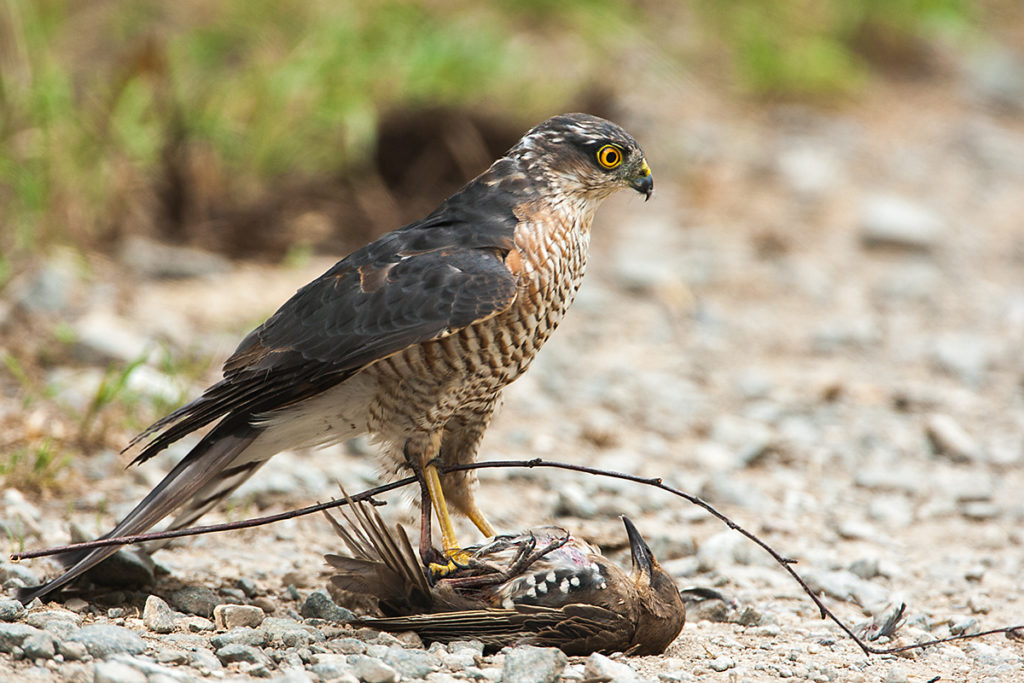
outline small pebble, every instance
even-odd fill
[[[224,646],[216,650],[216,657],[224,664],[228,664],[236,662],[243,662],[253,664],[264,664],[270,662],[262,651],[255,647],[238,643],[233,643]]]
[[[338,606],[324,589],[318,589],[310,594],[301,607],[300,614],[306,618],[317,618],[336,623],[348,623],[354,616],[352,612],[342,607]]]
[[[556,648],[543,648],[532,646],[520,646],[510,649],[505,656],[501,677],[502,683],[555,683],[568,663],[566,655]]]
[[[907,683],[908,679],[907,674],[901,666],[894,666],[888,670],[883,680],[883,683]]]
[[[145,673],[125,662],[113,660],[114,661],[97,661],[93,667],[94,683],[147,683],[148,678]]]
[[[364,683],[396,683],[400,678],[398,672],[390,666],[372,657],[364,655],[349,655],[348,660],[353,675]]]
[[[265,616],[263,610],[258,607],[242,605],[231,605],[225,604],[216,606],[213,613],[215,625],[219,629],[230,629],[238,627],[258,627],[263,621]]]
[[[83,644],[90,655],[98,659],[106,658],[114,654],[124,653],[137,654],[145,651],[147,647],[146,643],[132,630],[118,626],[103,624],[95,624],[82,627],[79,631],[70,637],[70,641]]]
[[[41,633],[40,630],[27,624],[19,623],[5,623],[0,625],[0,652],[12,653],[16,647],[20,649],[25,641],[32,636]]]
[[[0,621],[8,622],[17,620],[25,614],[25,607],[19,601],[11,599],[2,599],[0,602]]]
[[[615,661],[606,656],[599,653],[593,653],[585,661],[584,679],[599,679],[613,681],[634,681],[637,677],[636,672],[626,664]]]
[[[175,628],[175,614],[166,602],[157,596],[149,595],[146,600],[143,612],[143,623],[147,629],[156,633],[164,634],[172,632]]]
[[[719,656],[709,663],[709,667],[716,672],[723,672],[735,667],[735,662],[732,658],[724,656]]]
[[[212,617],[214,607],[222,602],[214,591],[202,586],[189,586],[173,592],[169,597],[169,602],[179,611],[208,618]]]

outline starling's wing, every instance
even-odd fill
[[[518,219],[514,214],[524,188],[476,181],[446,202],[427,218],[386,235],[340,261],[320,277],[301,289],[262,325],[247,336],[224,365],[224,378],[199,398],[158,421],[133,440],[129,448],[152,436],[133,462],[144,461],[183,436],[228,414],[257,416],[314,395],[350,377],[364,367],[416,343],[437,339],[508,309],[517,295],[517,276],[506,266],[504,258],[514,246],[513,235]]]
[[[324,511],[336,533],[342,538],[352,554],[348,557],[331,554],[325,555],[327,562],[339,572],[330,578],[332,585],[346,591],[374,596],[388,613],[403,613],[430,608],[431,589],[411,543],[401,527],[389,528],[374,508],[366,503],[349,501],[348,511],[340,509],[341,521]]]
[[[449,642],[460,640],[478,639],[486,645],[498,648],[522,643],[557,647],[571,655],[584,655],[593,653],[623,651],[630,645],[633,627],[624,617],[610,610],[593,605],[575,603],[558,609],[535,606],[521,606],[514,609],[490,609],[378,618],[361,618],[354,623],[385,631],[399,632],[412,631],[428,642]]]

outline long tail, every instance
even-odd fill
[[[274,453],[243,453],[263,431],[251,426],[246,419],[225,420],[204,437],[119,524],[102,538],[142,533],[187,503],[187,507],[174,521],[172,526],[179,527],[189,524],[231,493]],[[117,545],[91,550],[72,552],[58,557],[68,569],[64,574],[41,586],[26,587],[19,590],[17,599],[26,605],[37,597],[42,597],[66,585],[117,551]]]

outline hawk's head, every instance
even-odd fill
[[[534,180],[545,184],[559,192],[589,200],[600,200],[625,187],[629,187],[649,198],[653,191],[653,178],[638,142],[621,127],[607,120],[587,114],[573,113],[553,117],[533,128],[509,151],[508,156],[521,162]]]

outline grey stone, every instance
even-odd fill
[[[2,599],[0,602],[0,621],[8,622],[16,620],[23,616],[25,612],[25,608],[19,601],[11,599]]]
[[[84,574],[88,579],[99,585],[122,588],[138,588],[152,585],[155,580],[155,565],[150,556],[140,547],[127,547],[121,549]]]
[[[707,665],[713,670],[717,672],[723,672],[735,667],[735,662],[732,658],[725,656],[718,656]]]
[[[358,681],[349,664],[345,655],[334,653],[322,653],[312,655],[309,668],[321,681]]]
[[[265,654],[257,648],[252,646],[239,643],[232,643],[216,649],[216,657],[224,664],[228,664],[236,662],[243,662],[256,665],[260,665],[269,664],[269,660]]]
[[[962,504],[960,509],[962,514],[965,518],[977,521],[984,521],[993,519],[999,517],[1002,513],[1002,509],[997,505],[993,503],[985,501],[969,501]]]
[[[224,273],[231,270],[230,262],[219,255],[192,247],[166,245],[138,235],[130,235],[122,241],[119,257],[122,262],[142,276],[153,278],[168,279],[190,278]]]
[[[83,643],[90,655],[99,659],[122,653],[138,654],[145,651],[147,647],[146,643],[133,631],[123,627],[105,624],[96,624],[82,627],[79,631],[70,637],[69,641]]]
[[[131,323],[112,311],[100,307],[90,311],[73,323],[74,339],[74,350],[77,356],[85,361],[129,363],[152,354],[154,346],[149,338],[137,331]]]
[[[804,577],[808,585],[816,592],[822,592],[834,598],[841,600],[852,601],[869,610],[878,608],[890,602],[889,592],[874,583],[862,579],[850,571],[844,570],[834,571],[810,571],[805,573]]]
[[[776,171],[791,191],[802,198],[811,199],[822,196],[836,185],[839,179],[838,165],[835,158],[822,147],[814,146],[804,143],[788,144],[781,150],[776,159]]]
[[[968,333],[950,333],[938,337],[933,343],[930,352],[930,359],[937,368],[959,379],[966,384],[974,386],[981,382],[992,365],[992,351],[990,339],[978,334]]]
[[[915,202],[889,194],[875,194],[866,198],[861,207],[859,222],[860,237],[863,244],[868,247],[883,247],[896,248],[914,251],[929,251],[936,247],[943,231],[943,222],[932,210]]]
[[[225,604],[214,607],[214,622],[218,629],[230,629],[238,627],[259,627],[265,617],[263,610],[258,607],[243,605],[229,605]]]
[[[849,570],[861,579],[868,580],[881,575],[879,568],[879,562],[877,558],[861,558],[849,564]]]
[[[91,664],[79,663],[63,663],[58,665],[54,671],[56,679],[64,683],[94,683],[94,666]]]
[[[53,258],[35,272],[19,278],[10,284],[9,289],[10,295],[17,305],[30,313],[59,313],[69,309],[73,298],[75,286],[79,280],[74,263],[70,258]]]
[[[164,666],[146,658],[137,658],[126,655],[116,655],[105,661],[123,663],[145,674],[149,683],[155,683],[160,680],[165,683],[178,682],[189,682],[198,680],[186,671],[180,669]]]
[[[113,661],[97,661],[94,665],[93,671],[94,675],[94,683],[147,683],[147,675],[143,672],[128,663],[121,661],[111,660]]]
[[[398,671],[403,678],[416,680],[425,677],[439,666],[439,662],[422,649],[408,649],[398,646],[392,646],[384,656],[383,661]]]
[[[934,452],[938,455],[944,456],[955,462],[968,462],[977,460],[981,455],[981,449],[977,443],[951,416],[942,414],[934,414],[928,417],[925,426],[925,432]]]
[[[266,644],[268,640],[268,634],[263,631],[248,627],[238,627],[230,630],[225,633],[215,635],[210,638],[210,644],[215,648],[220,648],[229,644],[242,644],[256,647],[260,647]]]
[[[596,679],[612,681],[635,681],[637,677],[636,672],[626,664],[613,660],[603,654],[593,653],[586,659],[584,670],[584,679]]]
[[[309,627],[290,619],[267,617],[260,628],[270,642],[288,647],[296,647],[305,646],[325,640],[323,634],[315,628]]]
[[[908,676],[904,669],[899,665],[895,665],[888,670],[883,680],[883,683],[907,683],[908,680]]]
[[[167,647],[159,649],[153,652],[152,656],[154,660],[159,663],[178,665],[182,665],[188,663],[188,658],[187,653],[179,649]]]
[[[25,586],[37,585],[41,583],[40,579],[31,569],[20,563],[0,562],[0,584],[7,585],[10,580],[15,579],[20,582],[18,585]]]
[[[704,571],[719,569],[737,564],[742,565],[769,565],[771,561],[769,557],[740,534],[732,531],[721,531],[702,541],[698,547],[696,556],[699,570]]]
[[[243,593],[248,598],[256,597],[257,593],[258,593],[256,584],[250,579],[246,577],[240,577],[235,581],[236,585]]]
[[[322,619],[335,623],[349,623],[354,617],[354,613],[336,604],[325,589],[318,589],[310,594],[304,602],[299,613],[304,617]]]
[[[5,623],[0,625],[0,652],[11,653],[16,647],[21,649],[25,641],[31,637],[43,633],[38,629],[25,623]]]
[[[357,638],[346,637],[344,638],[339,638],[328,641],[326,644],[333,652],[344,654],[361,654],[365,652],[366,644],[361,640]]]
[[[358,683],[358,679],[353,676],[345,677],[333,678],[318,676],[314,676],[302,668],[290,667],[282,667],[279,674],[270,679],[270,683],[316,683],[316,681],[330,681],[330,683]]]
[[[66,661],[76,661],[81,660],[88,656],[88,651],[86,647],[83,643],[65,640],[59,640],[56,644],[58,653],[62,655]]]
[[[483,656],[484,652],[484,645],[482,641],[474,639],[475,640],[465,640],[453,641],[447,644],[446,648],[449,653],[458,654],[467,651],[477,656]]]
[[[216,593],[207,587],[199,586],[189,586],[173,592],[169,597],[170,604],[180,611],[208,618],[212,617],[214,608],[221,602]]]
[[[555,683],[568,663],[568,658],[564,653],[555,648],[543,648],[531,646],[520,646],[510,649],[505,656],[501,679],[502,683]]]
[[[188,665],[205,675],[205,674],[221,670],[223,666],[215,654],[206,650],[195,650],[187,653],[188,661]]]
[[[164,600],[155,595],[151,595],[147,597],[143,613],[143,622],[147,629],[156,633],[164,634],[172,632],[175,628],[175,614]]]
[[[182,623],[189,632],[196,633],[200,633],[212,631],[216,629],[215,624],[209,619],[198,616],[187,616],[181,619]]]
[[[364,683],[396,683],[400,678],[398,672],[390,666],[372,657],[364,655],[351,655],[346,657],[353,675]]]
[[[597,516],[598,510],[593,495],[587,492],[579,485],[572,483],[566,483],[559,488],[554,513],[559,516],[569,516],[584,519],[591,519]]]
[[[417,633],[411,632],[402,632],[395,635],[402,647],[414,649],[424,649],[424,644],[421,638]]]
[[[973,55],[968,61],[966,73],[969,93],[983,104],[999,108],[1009,113],[1016,113],[1024,111],[1024,62],[1013,51],[1000,47],[987,47]]]
[[[55,641],[53,635],[45,631],[40,631],[30,635],[22,642],[21,646],[27,659],[51,659],[55,656],[56,648]]]

